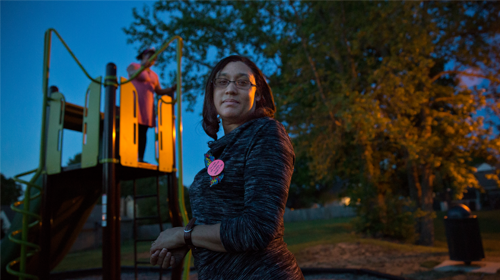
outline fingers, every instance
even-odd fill
[[[153,253],[150,258],[150,264],[154,265],[158,265],[162,266],[168,252],[168,250],[164,248],[165,249],[158,250]]]
[[[167,252],[167,253],[163,261],[162,268],[166,269],[166,268],[170,267],[171,260],[173,260],[171,252]]]
[[[151,265],[158,265],[164,268],[172,267],[176,267],[182,263],[184,257],[189,250],[186,246],[185,248],[169,249],[165,248],[154,251],[151,256],[150,261]]]
[[[158,259],[160,251],[156,251],[152,254],[151,255],[150,260],[150,264],[155,265],[157,264]]]
[[[169,252],[168,251],[166,248],[162,248],[164,249],[160,249],[162,250],[158,252],[160,252],[158,256],[158,259],[156,263],[157,264],[163,267],[163,264],[166,257]]]
[[[167,247],[162,245],[162,240],[164,240],[163,231],[158,237],[157,239],[153,241],[151,245],[150,252],[152,254],[156,251],[161,251],[161,249]]]
[[[154,252],[158,251],[158,248],[156,248],[157,246],[155,245],[156,241],[154,241],[151,245],[150,252],[151,256]]]

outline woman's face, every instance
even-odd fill
[[[151,67],[153,64],[154,66],[155,60],[151,61],[148,65],[148,61],[150,58],[154,53],[150,52],[147,52],[147,53],[143,55],[141,61],[141,65],[147,65],[147,67]]]
[[[231,123],[241,124],[249,115],[255,111],[256,101],[260,101],[260,96],[256,96],[256,86],[251,86],[247,89],[238,88],[234,82],[230,82],[226,87],[218,87],[214,84],[214,101],[217,112],[224,122]],[[256,84],[255,76],[249,67],[244,63],[239,61],[237,62],[230,62],[219,72],[216,78],[221,78],[233,81],[245,80],[254,85]]]

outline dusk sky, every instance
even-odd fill
[[[107,62],[114,62],[117,66],[118,76],[127,77],[126,67],[135,60],[140,42],[131,45],[126,43],[127,38],[122,30],[133,21],[132,8],[136,7],[140,10],[145,5],[152,6],[154,2],[126,1],[55,1],[51,2],[39,1],[28,2],[22,1],[0,1],[1,9],[1,75],[0,170],[7,178],[37,168],[39,160],[42,102],[42,74],[44,38],[45,31],[50,28],[56,29],[88,72],[93,77],[104,76]],[[65,96],[67,102],[83,106],[84,102],[85,92],[90,82],[71,57],[57,37],[53,33],[50,69],[50,85],[56,85]],[[201,126],[201,98],[195,112],[183,112],[184,185],[190,186],[197,172],[204,166],[202,154],[208,150],[207,143],[210,139],[204,132]],[[64,130],[62,161],[64,166],[70,158],[81,151],[82,133]],[[147,162],[154,163],[154,129],[149,129],[145,158]],[[175,52],[175,42],[166,50]],[[101,112],[104,105],[102,101]]]
[[[55,28],[60,34],[92,77],[105,76],[105,67],[108,62],[114,62],[117,66],[119,76],[127,77],[126,67],[135,60],[140,42],[131,45],[126,43],[127,38],[122,30],[133,21],[132,8],[136,7],[140,10],[145,5],[152,6],[154,1],[54,1],[50,2],[38,1],[0,1],[1,9],[1,58],[0,163],[0,170],[7,178],[37,168],[39,159],[42,101],[42,75],[44,32],[49,28]],[[53,34],[50,70],[50,85],[56,85],[65,96],[68,102],[83,106],[85,93],[90,82],[65,49],[57,37]],[[203,153],[208,150],[207,143],[210,139],[204,132],[200,124],[202,99],[200,97],[194,113],[183,112],[184,185],[190,186],[195,175],[203,166]],[[81,151],[82,134],[65,129],[63,141],[63,166],[72,157]],[[145,160],[154,163],[154,130],[149,129]],[[467,78],[464,83],[470,86],[482,81]],[[175,43],[167,51],[175,51]],[[104,105],[102,101],[101,112]]]

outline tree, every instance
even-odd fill
[[[80,153],[76,153],[78,154],[75,154],[73,158],[68,159],[67,165],[78,164],[82,163],[81,162],[81,158],[82,154]]]
[[[381,12],[380,17],[391,16],[389,25],[379,27],[390,29],[387,40],[392,41],[402,38],[391,52],[396,51],[396,55],[389,56],[373,76],[377,84],[371,93],[379,105],[381,115],[387,119],[381,124],[385,127],[381,134],[385,137],[383,145],[394,144],[399,151],[407,172],[410,195],[422,210],[419,224],[421,244],[428,245],[433,243],[432,201],[434,179],[437,174],[450,178],[459,196],[467,186],[480,187],[474,175],[475,169],[469,164],[475,156],[484,155],[492,162],[498,162],[500,144],[490,129],[484,128],[482,117],[473,117],[483,108],[490,108],[498,114],[496,109],[498,98],[497,90],[499,81],[492,74],[498,71],[498,45],[487,43],[499,30],[494,23],[497,19],[499,6],[486,3],[466,3],[461,5],[445,3],[412,3],[404,5],[394,5],[385,15]],[[458,87],[458,78],[452,74],[469,75],[462,70],[472,67],[480,67],[486,74],[481,76],[489,79],[491,83],[489,89],[470,89]],[[445,70],[445,63],[454,60],[454,70]],[[468,37],[474,41],[464,39]]]
[[[292,190],[315,188],[318,184],[328,186],[338,178],[349,180],[351,193],[359,203],[358,214],[365,215],[376,212],[369,222],[381,224],[373,235],[394,235],[389,230],[393,215],[407,216],[409,210],[417,221],[420,244],[429,245],[433,244],[432,199],[435,177],[448,178],[459,195],[466,186],[479,187],[470,163],[474,157],[483,157],[493,164],[499,161],[500,141],[495,138],[490,121],[477,115],[483,111],[493,116],[500,116],[498,95],[500,60],[498,20],[500,5],[493,2],[206,2],[167,2],[155,2],[152,11],[145,6],[141,14],[134,10],[135,21],[124,32],[129,35],[129,42],[140,41],[143,45],[160,44],[175,34],[185,38],[183,87],[188,101],[194,103],[203,91],[204,78],[215,62],[226,55],[235,53],[249,56],[262,67],[273,90],[278,111],[277,118],[285,124],[293,140],[297,158],[306,161],[307,176],[293,176]],[[471,76],[487,79],[490,84],[486,87],[465,88],[460,86],[460,77]],[[160,56],[158,64],[165,69],[167,61],[173,61],[174,53]],[[397,202],[399,197],[410,197],[413,207]],[[314,178],[315,184],[306,183],[303,178]],[[399,205],[396,215],[389,205]],[[474,72],[467,69],[482,69]]]
[[[17,201],[18,199],[22,194],[22,189],[20,184],[19,184],[11,178],[7,179],[3,174],[0,174],[1,178],[1,204],[4,205],[9,205]]]

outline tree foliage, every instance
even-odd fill
[[[81,159],[82,155],[81,153],[78,153],[74,155],[73,158],[69,158],[67,164],[68,165],[76,164],[80,164],[81,163]]]
[[[0,174],[1,178],[1,205],[9,205],[17,201],[18,199],[22,194],[22,190],[21,185],[16,182],[11,178],[7,179],[3,174]]]
[[[448,182],[459,196],[467,186],[479,187],[471,161],[480,156],[493,165],[499,161],[500,140],[495,137],[492,118],[500,116],[499,95],[500,46],[499,3],[491,2],[277,2],[238,1],[232,2],[158,1],[150,8],[146,5],[141,13],[134,10],[134,22],[124,30],[131,42],[139,41],[144,46],[161,44],[175,34],[185,39],[183,62],[183,87],[185,98],[193,104],[202,93],[208,72],[218,60],[230,54],[245,55],[256,61],[266,75],[273,90],[278,111],[277,118],[285,124],[293,140],[301,174],[294,176],[291,191],[304,192],[319,186],[332,186],[338,178],[349,181],[348,191],[358,203],[358,214],[368,216],[368,224],[380,223],[377,227],[358,229],[376,235],[399,236],[388,231],[395,215],[399,215],[399,224],[412,219],[418,231],[420,244],[433,244],[432,201],[436,176]],[[461,81],[464,77],[477,77],[487,80],[485,86],[464,87]],[[165,73],[173,77],[173,73],[165,71],[169,61],[175,61],[172,51],[161,56],[157,62]],[[390,205],[400,205],[396,214]],[[413,207],[404,202],[409,198]]]

